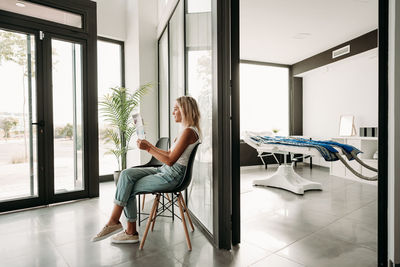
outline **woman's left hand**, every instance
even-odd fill
[[[139,149],[148,151],[150,149],[151,145],[147,140],[138,139],[137,142],[137,146]]]

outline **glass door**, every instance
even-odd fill
[[[52,3],[50,8],[46,5],[27,3],[15,6],[15,0],[0,1],[0,165],[0,212],[32,207],[89,197],[99,196],[97,89],[97,43],[96,34],[96,10],[95,3],[84,5],[72,4],[67,7],[63,4]]]
[[[38,33],[7,29],[0,26],[0,110],[0,212],[12,207],[26,207],[31,203],[38,204],[43,203],[43,198],[39,198],[39,177],[41,177],[40,160],[42,151],[40,146],[42,142],[43,124],[42,115],[38,107],[38,99],[37,78],[39,74],[37,69]]]
[[[83,90],[84,81],[83,74],[85,42],[78,40],[70,40],[39,31],[25,32],[18,30],[11,30],[0,27],[0,78],[1,82],[0,91],[0,123],[0,212],[10,210],[24,208],[87,197],[88,193],[85,177],[84,159]]]
[[[47,80],[50,80],[48,91],[46,112],[49,123],[49,129],[50,134],[47,137],[50,144],[48,162],[49,168],[49,173],[48,177],[54,177],[49,182],[49,189],[50,201],[62,201],[74,199],[79,195],[84,195],[86,192],[84,169],[84,159],[83,90],[83,57],[84,43],[78,40],[72,40],[57,36],[51,35],[45,33],[45,43],[47,48],[48,58],[47,63],[52,73],[47,73]]]

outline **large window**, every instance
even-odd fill
[[[123,42],[116,41],[103,38],[99,38],[98,43],[98,96],[99,102],[110,90],[110,88],[124,85],[123,76],[124,78],[123,71]],[[104,135],[104,131],[108,127],[99,111],[99,118],[98,122],[99,128],[99,176],[109,175],[118,169],[118,164],[113,154],[107,153],[111,145],[106,143],[103,137]]]
[[[184,53],[185,53],[184,46],[184,2],[180,1],[173,15],[170,20],[169,25],[169,45],[170,71],[169,79],[170,85],[170,117],[171,115],[170,124],[170,140],[173,141],[177,136],[179,132],[179,125],[175,123],[171,112],[177,98],[185,94],[185,81],[184,77],[185,73],[184,62],[185,64]]]
[[[185,76],[184,39],[184,5],[182,0],[178,5],[167,26],[159,39],[158,47],[159,57],[159,133],[160,137],[169,137],[173,143],[179,132],[179,125],[175,123],[172,114],[173,107],[177,98],[185,94]]]
[[[256,64],[248,64],[240,63],[240,125],[241,135],[246,131],[263,131],[276,132],[277,135],[287,136],[289,132],[289,72],[288,68]]]
[[[201,1],[187,0],[186,27],[187,85],[187,94],[192,96],[197,100],[201,113],[201,120],[200,124],[202,133],[202,143],[199,147],[194,164],[193,179],[188,191],[188,204],[190,209],[209,231],[213,234],[213,182],[212,165],[213,161],[212,156],[212,73],[212,61],[211,4],[211,0]]]
[[[213,193],[212,188],[213,182],[212,163],[212,63],[211,0],[203,1],[181,0],[178,4],[158,42],[159,62],[159,129],[160,137],[168,136],[172,144],[178,133],[179,129],[172,116],[172,111],[176,98],[182,95],[190,95],[197,100],[201,114],[201,120],[200,124],[202,135],[202,142],[198,149],[193,169],[193,180],[187,191],[187,203],[189,208],[207,229],[213,233]]]
[[[168,26],[159,40],[159,101],[159,137],[169,137],[169,115],[170,111],[169,110],[169,78],[168,49]]]

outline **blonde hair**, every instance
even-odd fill
[[[176,99],[176,100],[181,110],[183,120],[187,123],[187,126],[193,126],[197,128],[201,136],[200,121],[201,117],[197,102],[193,97],[187,96],[182,96]]]

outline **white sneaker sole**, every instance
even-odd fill
[[[113,231],[114,232],[111,232],[106,235],[99,237],[94,237],[92,240],[92,242],[95,242],[103,240],[113,235],[118,233],[123,230],[123,227],[122,227],[118,229]]]
[[[141,241],[139,240],[117,240],[111,239],[111,243],[120,244],[136,243],[138,243]]]

